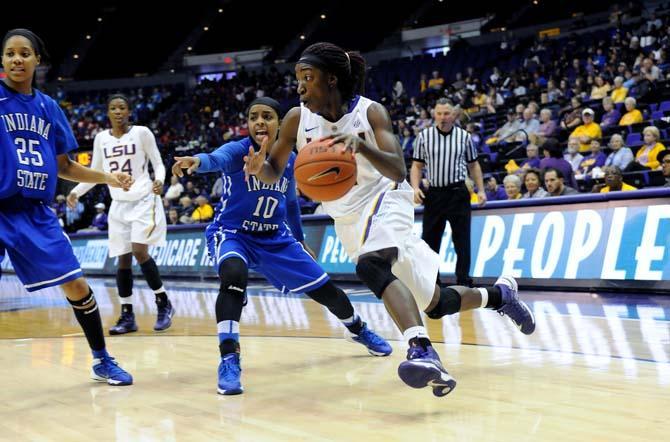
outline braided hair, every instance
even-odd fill
[[[311,45],[304,50],[298,63],[304,63],[312,65],[334,75],[338,78],[337,86],[342,96],[343,100],[350,100],[356,95],[364,94],[365,83],[366,63],[360,52],[352,51],[348,52],[336,45],[326,42],[319,42]]]

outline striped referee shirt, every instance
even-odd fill
[[[467,164],[476,161],[478,156],[476,149],[472,143],[470,133],[455,125],[448,133],[442,132],[433,126],[420,131],[415,143],[413,160],[423,163],[428,167],[428,178],[432,186],[439,187],[444,187],[454,183],[465,181],[468,175]]]

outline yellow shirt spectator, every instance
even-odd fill
[[[428,83],[428,88],[432,89],[436,89],[438,90],[442,88],[444,82],[444,78],[438,77],[440,78],[431,78]]]
[[[644,121],[642,114],[638,109],[634,109],[630,111],[623,115],[619,123],[620,126],[625,126],[634,124],[639,123]]]
[[[608,92],[609,94],[611,88],[609,84],[603,84],[603,85],[599,87],[594,85],[591,92],[591,99],[601,99],[608,95]]]
[[[579,138],[586,136],[591,139],[598,138],[602,138],[602,132],[600,127],[596,122],[591,122],[588,124],[584,124],[577,126],[570,136]],[[580,152],[585,152],[590,150],[590,140],[584,144],[580,139]]]
[[[198,206],[193,212],[191,216],[194,222],[199,222],[201,223],[206,222],[212,219],[214,214],[213,207],[208,203],[201,206]]]
[[[470,200],[471,204],[476,204],[479,202],[478,195],[475,193],[471,191],[470,194]]]
[[[637,190],[637,188],[633,186],[623,183],[622,186],[621,191],[628,191]],[[600,191],[600,193],[606,193],[611,191],[609,186],[604,186]]]
[[[660,165],[660,163],[657,158],[658,154],[662,151],[665,150],[665,146],[662,144],[657,142],[651,149],[644,145],[640,147],[636,155],[636,159],[637,159],[639,163],[653,170],[658,169]]]
[[[621,87],[613,89],[610,96],[613,102],[615,103],[619,103],[624,102],[625,98],[627,97],[628,89],[622,86]]]

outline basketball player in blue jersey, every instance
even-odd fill
[[[414,223],[413,190],[406,181],[406,170],[401,147],[393,133],[389,115],[383,106],[362,96],[365,80],[365,61],[359,53],[346,51],[331,43],[316,43],[305,49],[295,67],[301,106],[291,109],[283,120],[278,139],[272,144],[267,159],[269,140],[265,140],[258,152],[250,150],[246,162],[245,171],[270,186],[286,174],[294,146],[301,148],[312,140],[331,138],[331,144],[342,142],[346,148],[342,153],[353,155],[357,164],[357,181],[355,186],[340,199],[323,203],[324,210],[333,218],[337,235],[356,266],[356,274],[384,303],[409,345],[407,359],[398,366],[398,374],[405,383],[414,388],[431,387],[435,396],[443,396],[452,391],[456,383],[443,366],[422,322],[419,308],[432,319],[479,307],[491,308],[509,317],[524,334],[531,334],[536,326],[531,310],[518,297],[516,281],[511,277],[501,276],[493,287],[473,288],[458,286],[440,288],[436,283],[440,263],[439,256],[411,231]]]
[[[178,176],[183,176],[182,168],[191,173],[221,172],[224,185],[221,207],[206,230],[209,255],[220,276],[220,288],[215,307],[221,359],[219,366],[218,393],[226,395],[241,394],[243,390],[240,380],[239,322],[246,297],[248,270],[252,269],[262,274],[279,290],[303,293],[323,305],[343,322],[348,340],[365,345],[371,355],[387,356],[393,351],[387,342],[368,328],[355,311],[345,293],[331,282],[328,276],[301,244],[303,236],[293,174],[294,155],[290,156],[285,172],[276,183],[269,185],[263,183],[254,176],[245,177],[244,160],[249,151],[257,150],[265,138],[275,140],[279,126],[280,104],[269,97],[253,100],[248,110],[248,123],[250,136],[242,140],[225,144],[211,154],[199,154],[194,157],[176,157],[172,172]]]
[[[106,350],[99,309],[92,291],[83,275],[70,243],[49,206],[54,197],[57,177],[78,182],[103,183],[126,190],[132,185],[133,179],[125,173],[106,173],[89,169],[70,160],[67,154],[78,146],[64,113],[53,99],[34,88],[35,69],[46,56],[44,45],[40,38],[27,29],[15,29],[8,32],[2,40],[2,65],[7,77],[0,82],[0,185],[0,262],[7,252],[18,277],[29,292],[53,286],[61,286],[86,337],[93,354],[92,379],[114,385],[130,385],[133,381],[132,376],[121,368]]]

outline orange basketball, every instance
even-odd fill
[[[339,199],[347,193],[355,184],[357,172],[356,162],[349,152],[341,153],[344,145],[340,143],[328,147],[329,139],[321,141],[313,141],[304,146],[298,153],[295,163],[295,176],[299,190],[314,201],[331,201]]]

